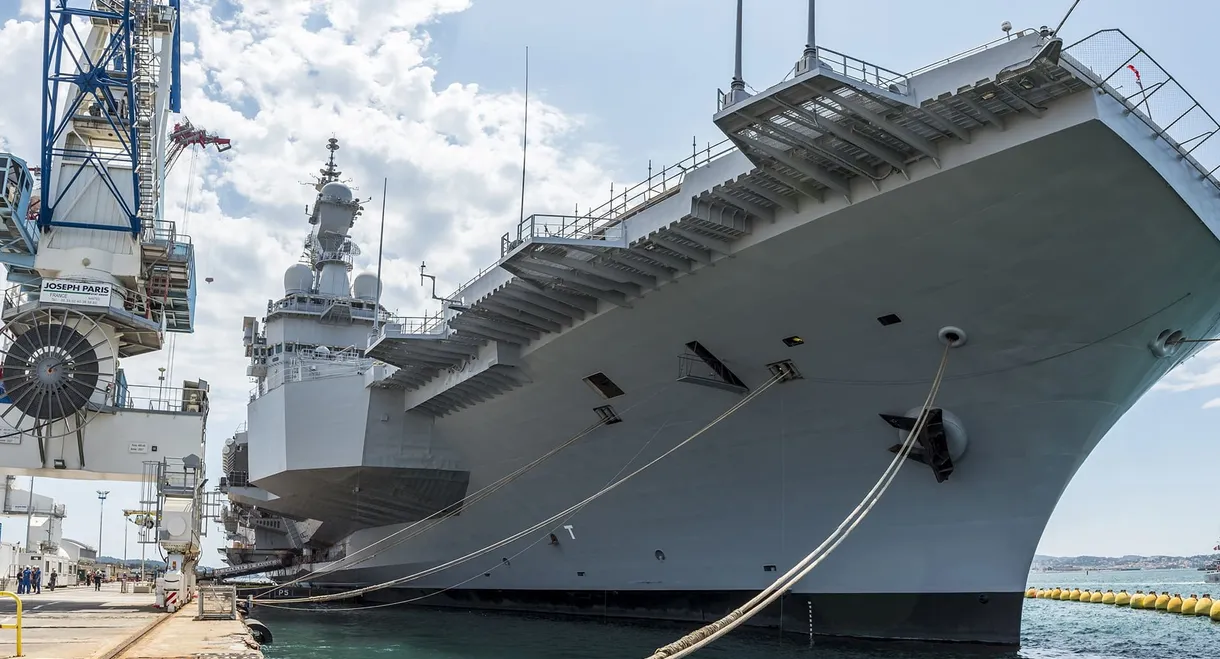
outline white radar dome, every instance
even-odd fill
[[[291,266],[285,271],[284,280],[284,284],[285,294],[289,295],[303,293],[307,293],[311,290],[313,283],[313,274],[311,268],[304,264],[298,263]]]
[[[343,202],[350,202],[353,198],[353,194],[350,188],[344,184],[339,182],[330,182],[321,187],[321,194],[337,198]]]
[[[368,301],[375,301],[377,300],[380,287],[380,283],[376,275],[368,273],[364,273],[357,276],[354,280],[352,287],[352,294],[355,298]]]

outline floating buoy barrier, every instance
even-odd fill
[[[1102,589],[1076,588],[1043,588],[1029,587],[1024,594],[1027,599],[1046,599],[1106,604],[1144,610],[1151,610],[1200,617],[1206,617],[1213,621],[1220,622],[1220,595],[1215,600],[1210,593],[1204,593],[1201,597],[1193,593],[1184,599],[1178,592],[1171,595],[1168,591],[1157,592],[1151,589],[1146,593],[1141,589],[1137,589],[1133,595],[1122,589],[1117,593],[1108,588],[1103,594]]]

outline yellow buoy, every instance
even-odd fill
[[[1094,590],[1091,595],[1090,600],[1091,603],[1102,603],[1104,597],[1103,593],[1099,590]]]
[[[1057,600],[1060,599],[1062,589],[1056,586],[1050,593],[1049,598]]]
[[[1108,589],[1102,597],[1101,603],[1111,605],[1115,604],[1115,599],[1116,597],[1112,590]]]
[[[1118,606],[1128,606],[1131,601],[1131,596],[1124,590],[1126,589],[1121,589],[1119,593],[1117,593],[1115,599],[1114,604]]]
[[[1195,594],[1192,594],[1183,601],[1180,612],[1185,615],[1193,615],[1197,601]]]
[[[1170,598],[1169,593],[1164,591],[1155,599],[1154,608],[1159,611],[1166,611]]]
[[[1175,593],[1170,599],[1167,605],[1167,612],[1172,613],[1181,613],[1183,601],[1180,594]]]
[[[1215,600],[1212,605],[1209,614],[1210,619],[1214,621],[1220,621],[1220,600]]]
[[[1073,588],[1069,595],[1068,600],[1071,601],[1079,601],[1082,593],[1079,589]]]
[[[1151,610],[1155,610],[1156,601],[1158,597],[1155,591],[1149,591],[1145,596],[1142,604],[1142,608]]]
[[[1038,590],[1032,587],[1026,590],[1025,597],[1028,598],[1036,598]]]
[[[1210,594],[1204,594],[1196,603],[1194,614],[1198,616],[1207,616],[1209,615],[1214,602],[1211,598]]]
[[[1091,591],[1087,589],[1081,589],[1080,601],[1086,603],[1090,602],[1091,598]]]
[[[1137,590],[1136,593],[1130,596],[1129,607],[1133,609],[1143,609],[1144,594],[1142,590]]]

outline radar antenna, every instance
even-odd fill
[[[320,176],[315,175],[314,187],[319,192],[327,183],[339,181],[347,184],[351,181],[341,181],[340,177],[342,172],[338,167],[335,158],[335,152],[341,148],[338,139],[332,136],[328,141],[326,148],[330,153],[326,164],[319,170]]]

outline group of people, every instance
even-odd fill
[[[92,571],[82,570],[81,572],[83,575],[80,580],[84,582],[86,586],[93,586],[95,590],[100,590],[102,584],[104,580],[104,572],[100,569]]]
[[[24,566],[17,571],[18,586],[17,595],[40,594],[44,575],[40,566]],[[100,569],[94,570],[78,570],[77,585],[83,584],[87,586],[93,586],[95,590],[100,590],[105,580],[105,573]],[[51,569],[47,585],[49,589],[53,590],[60,585],[58,572]]]
[[[41,568],[36,566],[32,568],[29,566],[25,566],[18,572],[18,589],[17,594],[41,594],[43,574]],[[53,590],[58,586],[58,571],[52,570],[49,577],[48,588]]]

